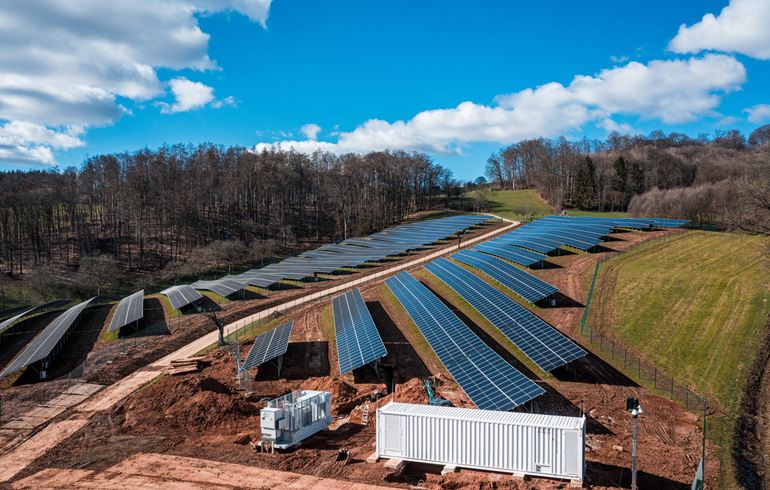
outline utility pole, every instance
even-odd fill
[[[644,413],[640,405],[637,397],[627,397],[627,403],[626,410],[629,411],[633,419],[633,440],[632,463],[632,475],[631,490],[638,490],[637,481],[637,471],[636,467],[637,459],[637,418],[639,414]]]

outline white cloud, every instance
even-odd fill
[[[350,132],[340,132],[336,143],[311,140],[300,141],[290,140],[256,145],[256,151],[273,147],[308,152],[318,149],[337,152],[363,152],[393,148],[440,154],[461,154],[463,145],[473,142],[493,142],[502,144],[539,136],[552,137],[580,129],[590,122],[610,130],[631,129],[627,124],[614,122],[613,116],[628,115],[660,120],[667,124],[686,123],[703,116],[718,116],[716,110],[724,93],[738,89],[746,79],[745,67],[731,56],[710,54],[699,58],[668,61],[652,61],[647,66],[633,61],[624,66],[605,70],[594,76],[576,76],[568,86],[553,82],[539,87],[497,97],[494,105],[483,105],[465,101],[455,108],[424,111],[407,121],[388,122],[376,119],[367,121]]]
[[[83,127],[70,127],[60,131],[55,131],[37,124],[25,122],[13,121],[0,126],[0,160],[22,165],[39,164],[50,166],[56,164],[52,149],[67,149],[82,146],[86,143],[81,139],[85,132]]]
[[[171,114],[188,111],[201,108],[214,100],[213,88],[199,82],[194,82],[182,77],[170,81],[170,88],[175,98],[175,102],[172,106],[165,103],[158,103],[161,107],[161,112],[167,114]]]
[[[44,126],[58,133],[68,126],[100,126],[112,124],[130,111],[123,107],[127,100],[141,103],[163,95],[165,82],[159,79],[157,70],[161,68],[173,70],[190,69],[201,71],[218,69],[216,63],[207,56],[209,35],[201,31],[196,15],[227,11],[238,11],[264,26],[271,0],[83,0],[64,2],[56,0],[5,1],[0,12],[0,121],[21,122]],[[41,165],[51,161],[46,152],[38,151],[18,155],[26,160],[39,156]],[[13,151],[6,148],[0,155],[0,163],[14,161]]]
[[[300,130],[305,136],[309,140],[313,140],[313,141],[317,140],[317,134],[321,131],[321,127],[315,124],[307,124],[303,126]]]
[[[627,62],[630,58],[627,56],[616,56],[612,55],[614,56],[610,56],[610,59],[613,63],[620,64]]]
[[[770,104],[758,104],[744,110],[742,111],[748,113],[747,120],[752,123],[758,124],[762,124],[770,120]]]
[[[717,17],[710,13],[706,14],[700,22],[689,27],[681,25],[677,34],[669,44],[669,49],[678,53],[695,53],[705,50],[712,50],[739,53],[752,57],[770,61],[770,2],[766,0],[731,0],[729,5],[725,7]]]

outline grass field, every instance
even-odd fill
[[[728,414],[709,418],[709,438],[722,448],[717,452],[721,463],[718,488],[739,489],[734,476],[732,454],[734,423],[748,371],[758,349],[762,331],[770,313],[770,295],[762,261],[765,244],[762,238],[735,234],[692,231],[666,241],[638,248],[601,265],[588,318],[589,325],[610,331],[681,384],[688,385],[719,404]]]
[[[604,329],[611,328],[614,333],[667,373],[714,399],[730,413],[735,413],[748,368],[757,350],[761,332],[770,312],[770,294],[760,262],[762,254],[760,238],[732,234],[701,232],[688,232],[671,241],[634,250],[602,265],[597,278],[597,289],[589,311],[589,324]]]
[[[521,190],[495,191],[489,193],[488,198],[488,211],[504,218],[519,220],[530,216],[533,212],[536,218],[553,214],[553,208],[549,205],[538,195],[534,189]],[[514,212],[514,210],[524,210],[528,210],[528,214],[525,217],[523,214]]]
[[[504,218],[518,220],[522,220],[530,217],[533,213],[537,219],[554,214],[553,208],[539,196],[534,189],[527,189],[525,190],[517,190],[495,191],[489,193],[488,200],[488,211]],[[623,212],[602,212],[584,211],[572,209],[568,211],[569,216],[591,216],[621,218],[627,217],[627,213]],[[525,214],[521,213],[526,210]]]

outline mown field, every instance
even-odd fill
[[[764,256],[766,241],[760,237],[722,233],[690,231],[671,239],[638,248],[600,265],[595,292],[589,309],[588,324],[622,341],[683,385],[688,385],[717,403],[728,415],[711,417],[709,437],[722,446],[720,488],[737,488],[731,469],[731,454],[734,418],[737,413],[748,370],[757,352],[763,328],[770,313],[770,294]]]
[[[489,193],[488,198],[488,211],[501,217],[520,221],[531,217],[534,213],[535,219],[554,214],[554,209],[545,201],[540,197],[534,189],[526,189],[524,190],[517,190],[495,191]],[[568,210],[569,216],[626,217],[628,213],[620,212],[598,212],[575,210]]]

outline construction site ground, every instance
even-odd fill
[[[474,406],[445,371],[406,315],[380,280],[361,286],[361,291],[387,349],[378,377],[368,365],[342,377],[337,369],[336,347],[328,336],[328,310],[332,297],[286,314],[295,324],[279,378],[276,366],[269,363],[252,370],[251,394],[239,389],[235,361],[228,348],[209,350],[200,370],[176,376],[165,373],[166,367],[151,364],[212,329],[202,314],[179,319],[163,315],[169,333],[149,338],[87,379],[89,383],[107,386],[77,406],[55,415],[47,425],[4,443],[0,483],[8,488],[350,488],[386,487],[551,489],[568,487],[570,482],[546,479],[513,480],[511,475],[467,470],[441,475],[442,467],[413,463],[398,471],[365,460],[375,451],[375,408],[391,401],[428,404],[428,395],[421,383],[430,376],[437,395],[461,407]],[[639,481],[641,488],[688,489],[699,460],[702,436],[698,416],[673,403],[649,393],[592,353],[550,376],[528,371],[519,359],[483,332],[489,326],[470,324],[482,339],[547,390],[536,402],[542,413],[587,417],[586,488],[630,488],[631,444],[631,418],[625,410],[625,397],[635,395],[641,398],[645,411],[639,420]],[[249,441],[259,441],[259,410],[269,400],[299,388],[332,391],[334,424],[291,450],[274,454],[258,452]],[[621,250],[660,233],[618,233],[602,253],[566,253],[548,260],[553,265],[533,273],[561,289],[555,306],[537,310],[539,316],[589,350],[576,332],[586,299],[585,273],[607,250]],[[229,303],[223,306],[228,319],[234,319],[330,285],[325,281],[275,293],[271,298]],[[371,405],[369,423],[361,425],[364,403],[375,392],[390,393]],[[339,448],[348,448],[353,458],[346,466],[334,465]],[[716,474],[719,466],[709,442],[706,474]],[[100,338],[94,341],[88,356],[97,356],[107,342]],[[249,351],[252,340],[244,340],[240,346],[243,358]],[[20,392],[36,389],[28,384],[9,388]]]

